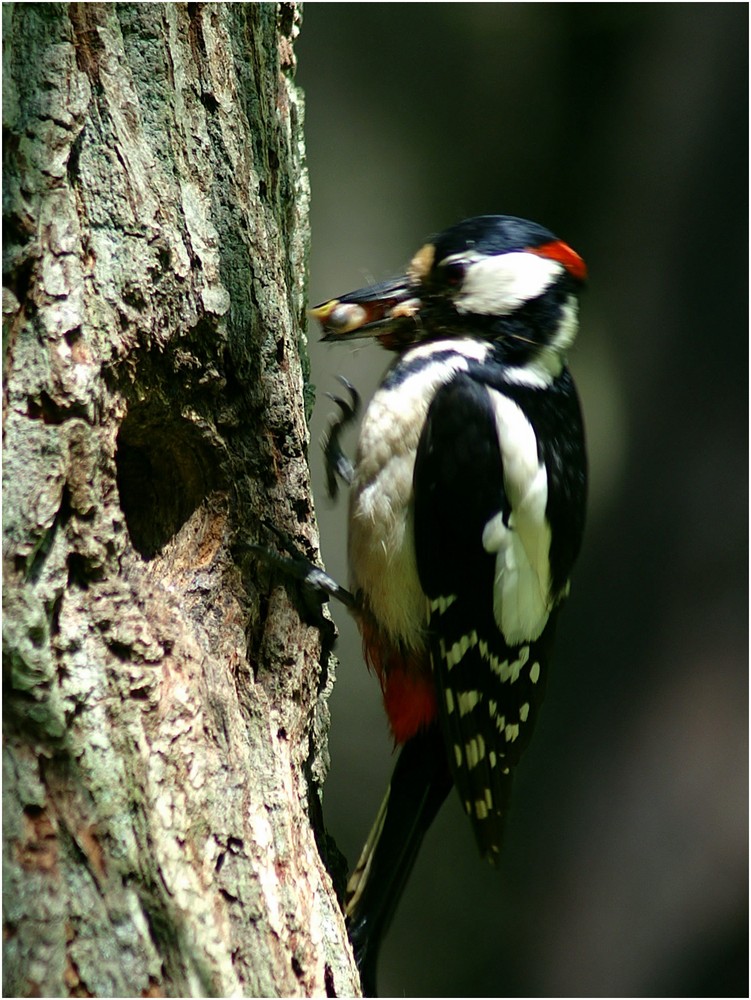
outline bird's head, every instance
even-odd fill
[[[316,307],[310,314],[321,323],[326,341],[374,337],[385,347],[399,352],[416,343],[440,338],[469,336],[494,341],[509,363],[523,365],[543,356],[562,357],[577,333],[577,297],[586,279],[586,264],[572,248],[542,226],[515,217],[487,215],[468,219],[440,233],[417,251],[404,275],[347,294]]]

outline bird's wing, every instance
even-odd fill
[[[480,850],[492,862],[497,858],[513,768],[530,736],[543,694],[553,622],[547,594],[549,529],[545,515],[545,468],[539,457],[535,435],[518,406],[498,389],[479,382],[462,372],[438,390],[430,406],[417,451],[414,478],[414,531],[418,573],[429,602],[430,649],[446,750],[460,798],[473,823]]]

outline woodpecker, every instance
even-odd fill
[[[571,247],[542,226],[511,216],[487,215],[466,220],[435,236],[418,251],[403,275],[336,298],[311,310],[330,342],[371,336],[397,354],[363,416],[354,463],[329,457],[350,485],[348,543],[350,602],[362,636],[365,659],[379,679],[391,732],[401,749],[389,789],[347,888],[346,916],[366,995],[374,995],[377,952],[417,855],[423,836],[453,785],[471,823],[480,853],[492,865],[497,864],[514,768],[531,735],[542,702],[558,610],[569,591],[569,577],[581,545],[585,516],[587,465],[580,403],[565,360],[578,327],[578,297],[587,277],[585,262]],[[346,423],[357,407],[342,403]],[[331,438],[337,452],[339,424]]]

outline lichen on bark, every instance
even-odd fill
[[[5,733],[4,748],[4,974],[6,995],[351,995],[359,988],[336,896],[316,843],[320,788],[325,773],[330,634],[302,621],[283,586],[246,554],[270,519],[315,556],[317,544],[306,457],[304,321],[308,194],[302,134],[302,99],[292,80],[299,12],[294,4],[87,4],[4,6],[4,433],[3,500]]]

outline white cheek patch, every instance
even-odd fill
[[[504,470],[504,487],[511,510],[507,525],[500,511],[485,524],[482,540],[486,552],[496,554],[496,568],[494,585],[494,617],[508,644],[515,645],[537,639],[546,625],[551,608],[549,556],[551,533],[545,514],[548,494],[547,474],[544,464],[538,459],[536,438],[533,428],[517,404],[495,390],[488,388],[495,419]]]
[[[489,257],[469,254],[455,254],[456,260],[467,264],[467,270],[461,288],[453,301],[458,312],[482,315],[507,315],[526,302],[539,297],[559,278],[564,269],[559,262],[528,252],[512,252]],[[455,257],[448,257],[445,262],[451,263]]]

